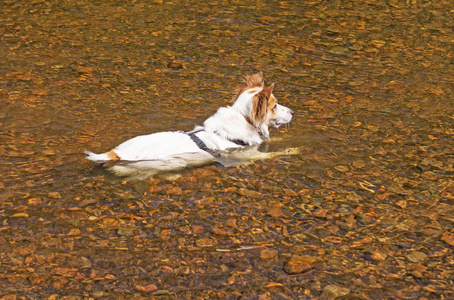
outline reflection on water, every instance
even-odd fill
[[[150,179],[156,177],[166,178],[169,174],[173,178],[175,174],[186,168],[195,167],[199,167],[210,164],[217,164],[224,167],[236,167],[250,164],[258,160],[262,160],[274,158],[278,156],[291,155],[299,154],[299,149],[295,148],[277,152],[265,152],[259,151],[257,146],[248,146],[240,148],[233,148],[225,150],[210,150],[209,154],[202,152],[185,152],[181,153],[176,157],[171,157],[159,159],[129,160],[110,161],[102,165],[117,176],[121,176],[128,180],[141,180]]]
[[[40,1],[24,2],[6,1],[1,10],[0,115],[0,148],[4,158],[0,162],[1,296],[13,295],[17,297],[128,298],[161,294],[173,298],[286,298],[343,297],[364,299],[403,298],[452,298],[453,194],[453,126],[452,9],[449,1],[358,1],[336,2],[313,1],[306,4],[289,1],[246,4],[139,1],[93,2],[82,0],[74,2]],[[114,177],[83,160],[83,151],[107,149],[137,135],[166,130],[190,130],[223,105],[228,105],[241,75],[263,70],[270,82],[276,82],[275,93],[281,103],[296,110],[289,131],[273,132],[267,151],[281,151],[289,147],[299,147],[300,155],[282,156],[240,167],[209,166],[181,171],[173,180],[154,179],[129,181]]]

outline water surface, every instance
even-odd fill
[[[0,129],[1,170],[0,187],[0,283],[2,296],[55,299],[160,297],[169,298],[311,299],[319,297],[357,299],[410,298],[446,299],[453,296],[453,170],[453,23],[450,1],[311,1],[307,2],[271,1],[266,3],[161,1],[50,1],[6,1],[0,13]],[[298,146],[302,153],[232,168],[215,165],[181,171],[174,180],[152,179],[137,181],[118,178],[84,160],[83,150],[104,151],[136,135],[166,130],[189,130],[216,111],[219,106],[229,105],[243,74],[250,74],[262,69],[268,83],[276,82],[275,93],[280,102],[296,111],[289,130],[272,131],[272,140],[262,148],[270,152]]]

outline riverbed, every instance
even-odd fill
[[[450,1],[274,1],[262,2],[216,1],[210,4],[194,1],[19,1],[7,0],[0,11],[0,153],[0,295],[1,299],[229,299],[446,299],[454,297],[454,194],[453,7]],[[284,151],[289,148],[299,148],[299,155],[284,155],[237,167],[227,167],[217,164],[182,170],[170,176],[139,180],[118,177],[84,159],[84,150],[103,152],[134,136],[168,130],[191,130],[222,106],[229,106],[244,75],[263,71],[267,84],[275,83],[274,94],[280,103],[296,111],[289,127],[271,130],[272,139],[262,146],[262,151]]]

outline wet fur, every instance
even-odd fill
[[[251,160],[260,159],[272,156],[273,154],[258,152],[257,148],[261,143],[269,138],[269,126],[278,127],[291,121],[293,113],[291,109],[278,104],[273,92],[274,84],[265,87],[262,72],[246,76],[236,95],[233,106],[219,108],[217,112],[206,120],[202,126],[198,126],[190,133],[196,136],[194,140],[188,133],[179,131],[169,132],[162,132],[135,137],[104,153],[96,154],[86,150],[87,159],[97,163],[103,164],[119,176],[130,176],[141,172],[145,172],[150,176],[157,173],[173,171],[186,167],[202,165],[215,161],[230,161],[238,157]],[[204,150],[196,144],[195,139],[202,141],[208,148]],[[243,159],[237,160],[243,163]]]

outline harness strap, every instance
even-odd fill
[[[210,150],[206,145],[201,139],[197,137],[195,133],[188,133],[189,137],[194,141],[199,148],[207,152],[210,152],[211,148]]]
[[[221,157],[219,153],[207,147],[205,143],[198,137],[197,138],[196,133],[200,132],[205,130],[202,128],[198,128],[200,129],[193,130],[185,133],[189,135],[189,136],[200,149],[208,153],[216,158],[220,158]],[[247,146],[248,144],[242,140],[240,139],[227,139],[230,141],[240,146]]]
[[[200,149],[208,153],[214,157],[216,158],[220,158],[220,154],[213,150],[207,147],[205,143],[198,137],[197,138],[196,133],[203,131],[203,129],[199,129],[201,130],[197,130],[188,132],[187,133],[189,136]]]
[[[240,139],[235,139],[225,138],[231,142],[235,143],[236,145],[243,146],[247,146],[248,144],[242,140]],[[222,136],[216,131],[213,132],[215,133],[220,136]]]
[[[233,140],[230,139],[228,140],[240,146],[247,146],[248,144],[242,140],[238,139],[235,139]]]

